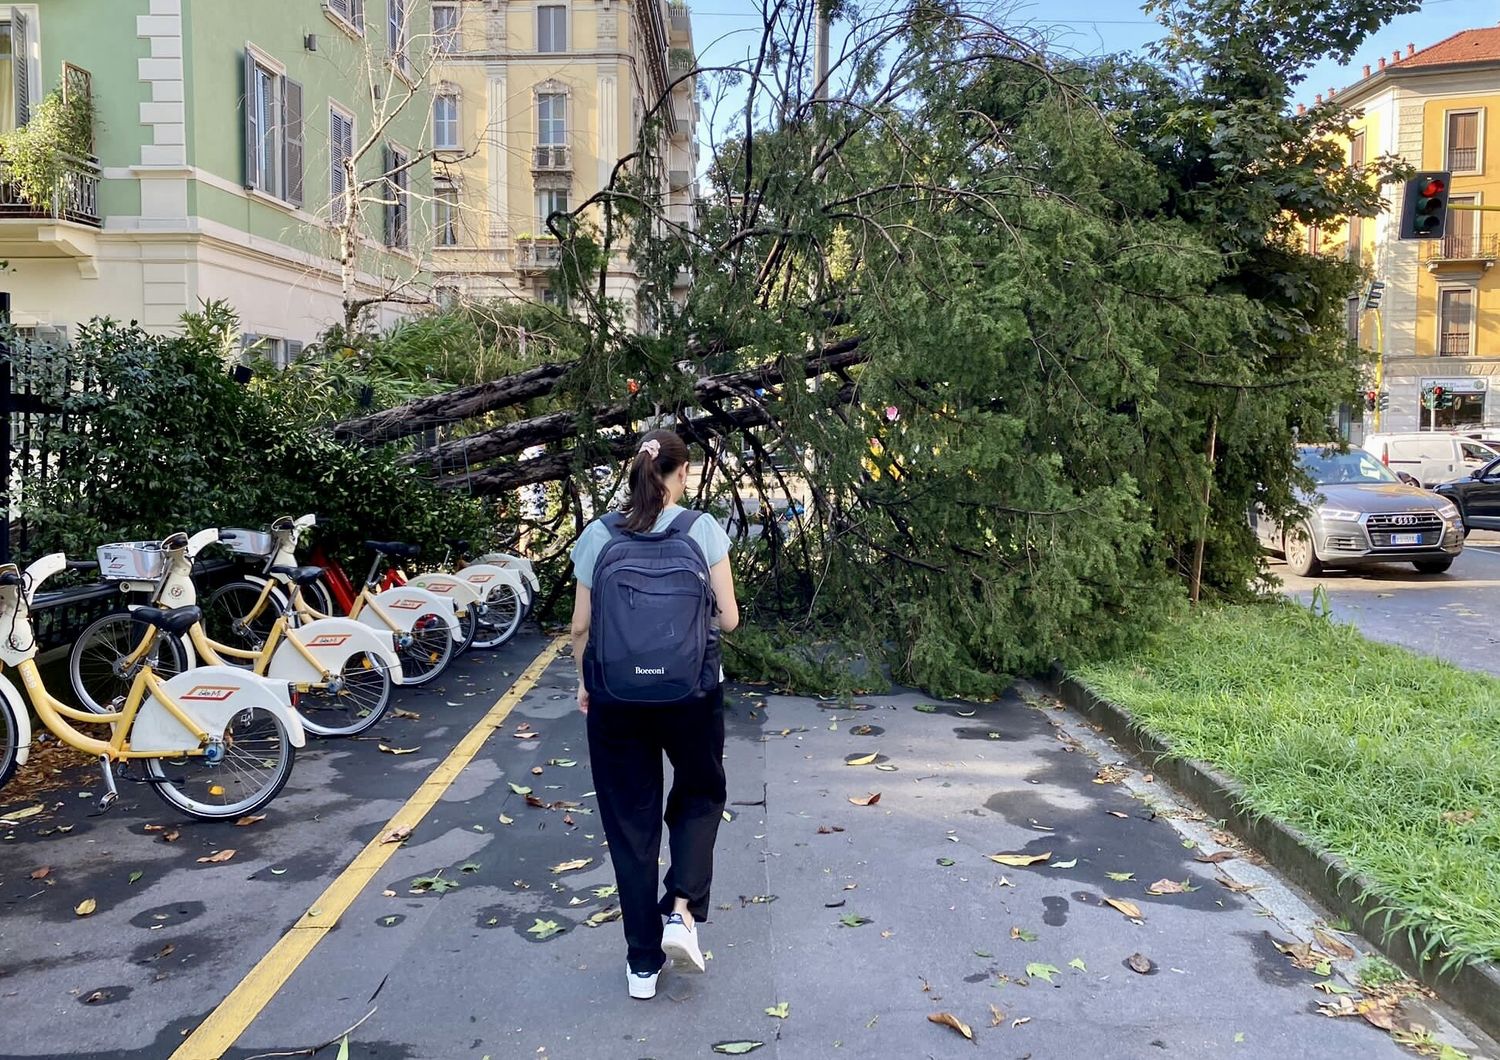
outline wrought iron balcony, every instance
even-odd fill
[[[1449,147],[1447,151],[1447,167],[1450,171],[1461,172],[1471,172],[1477,168],[1478,160],[1478,147]]]
[[[561,246],[555,238],[523,236],[515,239],[514,266],[517,272],[526,273],[542,273],[557,268],[561,259]]]
[[[0,218],[20,218],[64,220],[96,228],[102,227],[98,204],[100,169],[97,159],[86,159],[69,156],[65,159],[65,168],[57,183],[49,202],[36,203],[30,200],[20,186],[9,179],[9,166],[4,158],[0,158]]]
[[[674,42],[681,40],[689,39],[691,34],[691,18],[689,9],[685,3],[673,2],[668,5],[670,34]]]
[[[1431,268],[1448,263],[1481,263],[1487,268],[1493,265],[1500,256],[1500,234],[1449,233],[1439,240],[1431,240],[1423,243],[1423,259]]]
[[[539,144],[534,147],[532,163],[532,172],[572,172],[571,146],[560,144]]]
[[[1439,335],[1438,352],[1439,356],[1449,357],[1469,356],[1471,351],[1471,336],[1469,330],[1445,330]]]

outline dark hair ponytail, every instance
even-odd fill
[[[629,471],[629,498],[621,509],[625,515],[624,529],[634,532],[650,532],[667,502],[668,492],[666,478],[689,461],[689,452],[681,437],[674,431],[658,429],[647,433],[641,440],[641,447],[632,460]]]

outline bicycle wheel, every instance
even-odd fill
[[[480,605],[476,603],[470,606],[461,614],[457,616],[461,634],[461,639],[456,645],[455,655],[461,654],[469,650],[472,646],[479,629]]]
[[[342,608],[337,607],[327,583],[326,573],[321,579],[301,588],[301,593],[307,605],[323,617],[342,617],[345,613]]]
[[[418,617],[410,633],[398,638],[397,654],[400,659],[405,685],[419,685],[431,681],[441,673],[453,656],[457,646],[447,623],[442,616],[434,613],[426,613]]]
[[[508,584],[492,587],[486,599],[473,646],[479,649],[491,649],[502,645],[514,635],[524,618],[525,604],[521,594]]]
[[[274,623],[287,606],[287,597],[279,587],[274,588],[259,613],[249,617],[261,598],[262,584],[247,580],[228,582],[214,591],[203,606],[203,627],[208,636],[219,643],[244,651],[258,651],[264,644]],[[240,665],[249,665],[248,661],[226,657],[225,661]]]
[[[0,695],[0,789],[4,786],[16,770],[20,748],[20,735],[19,720],[15,715],[8,699]]]
[[[90,624],[74,643],[69,655],[69,677],[72,688],[85,709],[95,713],[110,713],[115,701],[127,695],[135,677],[145,660],[126,667],[125,660],[140,644],[147,627],[135,622],[127,612],[107,615]],[[188,654],[178,637],[158,632],[156,642],[156,660],[151,667],[163,681],[188,668]]]
[[[269,803],[287,782],[296,756],[281,715],[257,706],[235,713],[221,734],[225,757],[214,765],[201,756],[146,759],[153,789],[167,804],[189,816],[203,820],[231,819],[255,812]]]
[[[380,721],[389,707],[392,683],[389,671],[379,660],[361,652],[350,656],[327,687],[313,687],[296,695],[297,708],[306,730],[313,735],[323,737],[353,736],[364,732]]]

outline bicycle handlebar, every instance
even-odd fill
[[[0,573],[0,587],[20,587],[22,584],[22,576],[17,570],[7,570]]]
[[[66,563],[66,569],[76,571],[98,570],[100,565],[97,561],[87,560],[68,560]],[[3,579],[3,575],[0,575],[0,584],[4,584]]]

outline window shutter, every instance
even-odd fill
[[[296,361],[300,356],[304,348],[304,342],[288,340],[285,344],[285,358],[288,365]]]
[[[244,135],[245,145],[244,186],[253,189],[259,188],[259,147],[261,140],[257,117],[256,65],[252,53],[247,49],[244,54],[243,67]]]
[[[303,177],[303,90],[300,83],[287,79],[283,93],[286,196],[287,201],[300,206],[304,201]]]
[[[342,223],[344,216],[345,171],[343,162],[350,152],[348,143],[351,138],[348,124],[338,112],[331,110],[329,135],[330,147],[330,216],[335,223]]]
[[[388,146],[382,148],[383,171],[386,175],[383,186],[383,196],[387,201],[384,211],[384,241],[387,246],[394,246],[396,233],[396,211],[398,202],[394,183],[391,177],[391,171],[394,165],[395,152]]]
[[[349,0],[351,20],[356,27],[362,31],[365,25],[364,16],[363,0]]]
[[[29,69],[29,53],[27,48],[26,17],[22,11],[12,8],[10,18],[11,52],[15,81],[14,89],[15,99],[15,115],[17,128],[29,122],[29,92],[30,88]]]

